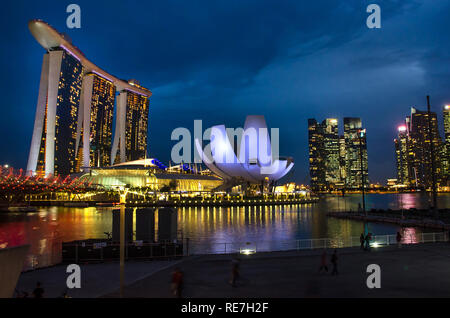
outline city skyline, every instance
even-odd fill
[[[12,26],[10,46],[16,47],[17,62],[3,65],[11,77],[3,85],[8,88],[4,100],[6,104],[16,106],[5,110],[2,132],[7,135],[14,134],[18,138],[3,138],[1,146],[9,151],[1,156],[2,163],[25,168],[31,136],[41,62],[41,49],[27,33],[26,23],[32,18],[42,18],[70,36],[92,61],[100,61],[99,66],[121,76],[131,75],[140,79],[144,86],[152,87],[152,114],[149,125],[150,155],[168,163],[170,155],[170,131],[177,127],[191,127],[194,119],[205,119],[210,126],[222,122],[228,122],[238,127],[242,117],[254,113],[264,114],[273,127],[280,127],[281,149],[294,149],[293,156],[298,164],[286,181],[293,180],[303,184],[309,180],[306,130],[298,124],[309,118],[342,118],[348,116],[360,117],[368,131],[370,182],[381,182],[396,175],[392,141],[396,134],[393,128],[402,123],[404,110],[412,106],[424,109],[426,94],[431,96],[432,111],[439,113],[443,105],[449,103],[444,88],[449,82],[445,61],[448,35],[428,25],[415,27],[414,18],[417,14],[441,23],[436,27],[445,29],[447,22],[442,16],[449,4],[443,2],[406,4],[402,5],[387,2],[383,5],[383,26],[381,30],[367,30],[363,22],[366,17],[364,4],[320,5],[324,12],[317,11],[318,5],[311,4],[299,6],[284,3],[275,10],[287,18],[291,9],[300,14],[300,23],[287,19],[273,28],[280,41],[267,46],[274,35],[263,31],[262,22],[275,8],[271,6],[261,9],[261,18],[250,19],[250,13],[245,5],[233,7],[233,14],[240,13],[237,20],[260,36],[249,42],[249,38],[233,29],[227,19],[229,12],[222,7],[192,8],[184,7],[186,14],[184,20],[170,27],[168,22],[175,19],[172,9],[162,4],[138,9],[121,5],[105,9],[101,16],[89,14],[98,10],[98,5],[80,1],[84,19],[80,30],[68,30],[65,26],[65,5],[44,2],[38,10],[35,4],[26,3],[24,11],[13,9],[20,6],[20,2],[6,4],[12,14],[1,22]],[[217,29],[214,35],[207,31],[199,31],[195,26],[210,22],[210,12],[216,13]],[[107,22],[122,12],[136,15],[136,19],[110,26]],[[124,34],[129,35],[128,48],[136,53],[132,62],[118,43]],[[151,22],[139,18],[139,11],[165,16],[167,20]],[[313,11],[317,20],[328,21],[332,15],[341,18],[338,23],[329,22],[320,27],[307,17]],[[405,27],[420,36],[396,43]],[[182,39],[180,31],[196,31],[188,43]],[[345,87],[339,84],[344,67],[346,74],[352,74]],[[205,111],[212,106],[230,109],[225,113]],[[220,43],[222,38],[229,39],[230,50],[225,50]],[[138,42],[147,34],[153,34],[147,43]],[[325,64],[325,68],[315,63],[317,54]],[[372,40],[376,42],[375,54],[366,55],[375,45],[369,44]],[[10,83],[14,83],[20,94],[14,94]],[[296,38],[300,46],[286,45]],[[300,70],[307,82],[294,74]],[[304,31],[305,37],[299,37],[299,29]],[[439,125],[442,130],[442,117],[438,116]],[[239,73],[235,65],[243,65]],[[11,60],[2,54],[3,61]],[[94,26],[109,25],[104,29]],[[225,71],[224,67],[227,63],[231,66]],[[292,71],[286,70],[288,65],[292,66]],[[379,49],[387,45],[389,49]]]
[[[320,123],[313,119],[308,119],[309,166],[311,181],[311,186],[314,191],[351,190],[361,190],[363,182],[366,189],[369,187],[368,150],[366,138],[367,134],[366,130],[363,126],[360,118],[348,117],[343,118],[344,133],[339,135],[339,121],[335,118],[327,118]]]

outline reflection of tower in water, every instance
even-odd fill
[[[177,239],[178,214],[176,210],[172,208],[158,208],[158,242],[165,241],[173,241]]]

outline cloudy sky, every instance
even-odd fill
[[[28,32],[27,21],[37,18],[43,19],[61,32],[67,33],[90,60],[119,78],[136,78],[153,92],[149,120],[149,155],[167,163],[174,142],[170,140],[172,129],[179,127],[193,128],[194,119],[202,119],[205,127],[217,124],[225,124],[230,127],[241,127],[248,114],[263,114],[270,127],[280,127],[280,154],[294,156],[296,164],[291,174],[284,179],[305,183],[309,181],[308,166],[307,119],[338,118],[342,129],[342,117],[361,117],[368,138],[369,176],[372,182],[385,182],[386,178],[395,176],[394,148],[393,141],[398,126],[413,106],[426,108],[426,94],[431,95],[432,109],[438,112],[442,132],[442,106],[450,101],[450,0],[419,1],[388,0],[246,1],[42,1],[2,1],[0,59],[2,91],[0,125],[2,136],[0,140],[0,163],[25,168],[32,134],[43,49]],[[376,2],[381,8],[382,29],[367,29],[366,24],[366,6]],[[66,24],[66,6],[75,2],[81,6],[81,29],[67,29]]]

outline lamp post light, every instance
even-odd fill
[[[360,165],[361,181],[362,201],[362,205],[363,213],[365,214],[364,231],[367,236],[368,231],[367,218],[367,213],[365,203],[365,177],[363,163],[363,155],[362,142],[362,138],[365,133],[365,129],[361,129],[358,131],[359,147]]]
[[[434,213],[435,217],[438,218],[437,200],[436,189],[436,185],[435,164],[435,158],[433,140],[432,127],[431,120],[430,101],[430,97],[431,96],[427,95],[427,104],[428,126],[428,136],[430,143],[430,153],[431,165],[432,187],[432,208],[431,208]]]

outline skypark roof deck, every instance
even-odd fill
[[[125,90],[149,97],[152,95],[151,91],[139,85],[133,81],[128,81],[122,80],[108,73],[87,59],[83,53],[76,47],[72,44],[70,40],[47,23],[41,20],[35,19],[37,20],[31,20],[28,24],[31,33],[40,44],[43,47],[48,51],[56,48],[60,48],[64,50],[80,61],[83,66],[86,70],[86,73],[92,72],[112,82],[119,91]]]

